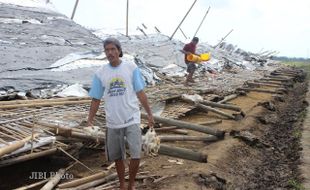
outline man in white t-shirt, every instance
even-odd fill
[[[120,42],[114,38],[107,38],[104,42],[104,50],[109,63],[103,66],[95,73],[89,94],[92,98],[88,119],[88,126],[92,126],[93,120],[99,107],[101,98],[104,97],[104,104],[106,116],[107,131],[106,136],[106,154],[109,161],[115,161],[117,171],[120,183],[120,189],[125,189],[125,167],[124,160],[126,159],[125,150],[125,140],[128,144],[131,157],[129,168],[129,180],[128,189],[135,189],[135,179],[139,166],[142,141],[140,126],[140,117],[139,100],[147,113],[149,126],[153,128],[154,122],[153,118],[147,99],[147,97],[143,90],[145,86],[145,84],[139,69],[135,63],[121,60],[120,58],[123,54]]]

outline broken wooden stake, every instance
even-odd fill
[[[59,169],[56,174],[56,175],[51,178],[40,190],[51,190],[58,184],[61,179],[61,177],[65,174],[66,170],[67,169]]]
[[[175,157],[181,158],[184,159],[196,161],[201,162],[207,162],[207,155],[200,152],[195,152],[189,149],[182,148],[176,147],[172,147],[167,145],[161,144],[159,150],[159,154]]]
[[[153,115],[154,119],[157,122],[164,123],[170,125],[176,126],[180,128],[183,128],[188,129],[205,133],[210,134],[216,136],[220,138],[224,138],[224,136],[225,132],[206,126],[194,124],[182,121],[160,117],[161,116],[157,116]],[[147,118],[147,115],[143,113],[141,113],[142,118]]]

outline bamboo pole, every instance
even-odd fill
[[[99,172],[95,174],[82,178],[71,181],[57,185],[59,186],[57,187],[61,189],[66,188],[73,188],[73,187],[81,185],[89,182],[92,181],[102,178],[105,178],[103,177],[107,176],[107,172],[103,171],[101,172]]]
[[[75,15],[76,10],[79,2],[79,0],[76,0],[73,11],[71,17],[71,19],[72,21]]]
[[[101,137],[96,137],[79,132],[73,130],[72,128],[61,126],[50,124],[45,123],[41,122],[37,122],[37,124],[43,126],[53,129],[53,132],[58,135],[60,135],[66,137],[72,137],[81,139],[90,140],[97,142],[103,143],[105,142],[105,138]]]
[[[182,136],[184,135],[180,136],[181,135],[175,136],[166,136],[161,135],[157,136],[159,137],[161,142],[178,141],[200,141],[209,142],[220,140],[215,136]]]
[[[285,80],[291,80],[292,78],[291,77],[287,77],[276,75],[278,76],[270,75],[264,75],[264,77],[276,79]]]
[[[40,190],[51,190],[58,184],[61,179],[61,177],[65,174],[66,170],[67,169],[62,169],[64,168],[60,169],[59,169],[56,174],[56,175],[51,178]]]
[[[255,86],[259,86],[260,87],[261,86],[272,87],[276,88],[280,86],[278,85],[272,84],[262,83],[252,82],[248,82],[245,84],[252,86],[250,85]]]
[[[128,38],[128,24],[129,10],[129,0],[127,0],[126,13],[126,35]]]
[[[9,153],[14,152],[14,151],[20,149],[18,148],[22,148],[25,144],[26,143],[32,139],[32,136],[28,136],[30,137],[27,137],[23,139],[13,143],[0,148],[0,157],[1,157]],[[39,136],[39,134],[34,134],[33,137],[35,138]]]
[[[254,80],[254,82],[263,83],[269,84],[280,85],[284,85],[280,82],[269,81],[264,79],[259,79],[261,80]]]
[[[273,90],[263,89],[249,88],[238,88],[238,90],[249,91],[260,92],[264,93],[277,94],[282,94],[282,92],[281,91],[277,91]]]
[[[214,108],[202,104],[194,101],[190,99],[182,97],[182,101],[183,100],[187,102],[195,105],[196,107],[206,111],[206,112],[210,111],[215,113],[221,115],[230,119],[235,119],[235,117],[231,115]],[[228,105],[224,105],[220,104],[207,101],[203,101],[207,104],[220,107],[231,108],[235,108],[237,107],[232,107]]]
[[[193,36],[193,39],[197,34],[205,19],[210,9],[210,5],[206,12],[203,18],[196,31]]]
[[[80,190],[91,189],[89,188],[94,187],[107,182],[113,180],[117,178],[118,176],[116,172],[115,172],[111,174],[107,176],[106,176],[103,178],[91,181],[87,183],[85,183],[81,185],[70,188],[66,188],[62,190]],[[146,162],[141,162],[143,163],[140,163],[139,167],[140,167]],[[125,171],[125,173],[128,173],[128,168],[126,168]]]
[[[179,128],[183,128],[192,130],[197,131],[204,133],[211,134],[220,138],[224,138],[225,133],[226,132],[211,128],[210,127],[201,125],[193,124],[187,122],[170,119],[165,118],[157,116],[154,115],[153,117],[156,122],[164,123],[170,125],[178,126]],[[142,118],[147,118],[147,115],[143,113],[141,114]]]
[[[9,135],[0,131],[0,134],[8,138],[15,140],[20,140],[20,139],[11,135]]]
[[[184,21],[185,19],[188,15],[191,10],[197,1],[198,0],[194,0],[193,4],[192,5],[189,9],[188,11],[183,18],[173,33],[170,38],[171,41],[177,31],[180,27]]]
[[[185,38],[185,39],[189,39],[188,38],[184,32],[181,28],[182,27],[179,28],[181,32]]]
[[[22,162],[33,159],[40,157],[41,157],[53,154],[56,152],[57,152],[57,148],[54,148],[50,149],[43,151],[35,153],[25,155],[14,158],[13,158],[6,160],[0,161],[0,167],[8,166],[11,165]]]
[[[270,80],[273,81],[286,82],[290,80],[291,79],[285,79],[273,78],[267,77],[269,78],[264,78],[265,80],[270,81]]]
[[[214,49],[218,47],[233,31],[233,29],[231,29],[230,32],[229,32],[222,38],[218,44],[214,46]]]
[[[4,144],[9,145],[9,143],[5,141],[1,138],[0,137],[0,142]]]
[[[88,97],[67,97],[63,98],[59,98],[45,99],[41,99],[25,100],[20,100],[4,101],[0,101],[0,105],[7,105],[24,104],[30,104],[37,103],[56,102],[73,101],[90,100],[92,100]]]
[[[178,129],[178,127],[176,126],[168,126],[170,127],[166,127],[154,128],[155,132],[164,132],[169,131],[180,134],[187,135],[188,133],[188,131],[186,130]]]
[[[230,95],[229,95],[223,98],[225,99],[222,100],[217,102],[217,103],[221,103],[222,104],[234,99],[238,97],[238,95],[236,94],[232,94]]]
[[[45,183],[50,179],[45,179],[43,180],[38,182],[28,185],[14,189],[15,190],[25,190],[32,189]]]
[[[196,104],[197,107],[206,111],[210,111],[212,112],[228,118],[231,119],[235,120],[235,117],[234,116],[219,110],[211,107],[210,106],[206,106],[202,104],[198,104],[200,103]]]
[[[67,152],[60,147],[59,146],[59,150],[60,150],[69,157],[75,161],[83,166],[87,169],[91,171],[92,172],[94,172],[94,170],[93,170],[87,166],[77,159],[75,158]]]
[[[203,125],[209,125],[222,123],[222,120],[214,120],[210,121],[205,121],[196,123],[196,124]]]
[[[56,102],[47,102],[41,103],[25,104],[9,105],[0,105],[0,109],[12,109],[16,108],[31,107],[40,107],[49,106],[64,105],[80,104],[84,104],[89,103],[92,101],[90,100],[83,100],[79,101],[72,101]]]
[[[167,145],[161,144],[158,153],[164,155],[181,158],[184,159],[196,161],[201,162],[207,162],[207,155],[199,152],[195,152],[189,149],[182,148],[176,147],[171,147]]]
[[[237,111],[241,111],[241,108],[237,106],[231,105],[222,104],[218,103],[205,100],[204,100],[200,102],[202,104],[213,107],[217,107],[219,108],[232,110]]]

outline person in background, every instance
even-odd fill
[[[135,63],[122,60],[119,58],[123,55],[120,42],[114,38],[107,38],[103,44],[105,53],[109,63],[103,66],[95,73],[89,94],[92,99],[87,123],[88,127],[93,125],[93,120],[99,107],[101,98],[104,97],[104,104],[105,109],[107,126],[106,137],[106,156],[109,161],[115,161],[118,176],[121,190],[125,190],[125,165],[124,160],[126,159],[125,150],[125,141],[127,141],[131,157],[129,167],[129,180],[128,189],[130,190],[135,189],[135,178],[139,168],[142,144],[142,139],[140,125],[140,117],[139,100],[148,115],[148,123],[149,127],[153,127],[154,121],[152,113],[148,103],[147,97],[144,91],[145,84],[139,69]]]
[[[188,86],[190,82],[192,83],[196,82],[193,80],[193,76],[196,69],[196,67],[195,63],[188,60],[187,59],[187,55],[192,54],[196,54],[196,47],[199,41],[199,39],[198,37],[194,37],[191,42],[185,45],[181,51],[181,52],[185,54],[185,55],[184,59],[187,66],[187,70],[188,74],[185,81],[185,85]]]

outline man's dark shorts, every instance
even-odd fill
[[[187,64],[187,71],[188,73],[192,73],[196,70],[196,66],[195,63],[190,63],[192,62],[188,63]]]

